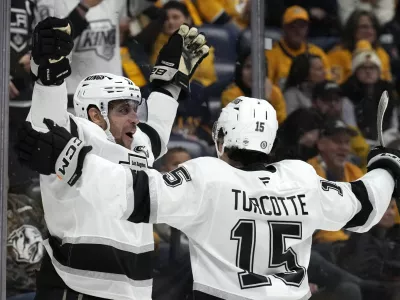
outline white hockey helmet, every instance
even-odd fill
[[[215,143],[219,158],[223,153],[225,148],[236,147],[240,149],[251,150],[269,154],[275,140],[278,127],[278,122],[275,110],[269,102],[263,99],[250,98],[242,96],[237,98],[227,105],[222,111],[218,119],[214,124],[213,131],[213,139]],[[217,143],[220,130],[222,130],[223,138],[222,151],[219,151]]]
[[[129,79],[122,76],[119,76],[107,73],[97,73],[87,77],[81,81],[76,90],[73,101],[76,116],[89,119],[88,112],[88,107],[92,105],[96,106],[108,123],[108,103],[115,100],[132,100],[137,101],[139,105],[142,101],[140,89]]]

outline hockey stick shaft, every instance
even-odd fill
[[[383,128],[382,130],[383,124],[383,120],[384,116],[388,103],[389,99],[387,91],[384,91],[381,96],[378,106],[377,117],[377,129],[378,139],[381,146],[384,147],[383,134]]]

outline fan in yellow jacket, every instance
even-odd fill
[[[158,53],[164,45],[168,40],[171,35],[184,23],[188,24],[192,23],[189,12],[186,6],[182,3],[175,1],[171,1],[164,5],[164,8],[166,11],[167,16],[163,28],[163,32],[159,34],[154,44],[150,57],[150,61],[153,66],[156,61]],[[217,81],[217,77],[214,62],[215,58],[214,53],[214,48],[211,46],[209,54],[202,62],[197,69],[192,78],[192,80],[196,80],[206,87],[212,84]]]
[[[345,160],[347,159],[351,149],[350,143],[351,137],[355,136],[357,133],[346,125],[340,120],[340,119],[327,120],[322,130],[320,140],[316,143],[320,154],[317,156],[308,160],[308,163],[313,166],[318,175],[328,180],[350,182],[358,179],[364,175],[360,168]],[[332,232],[321,230],[314,234],[314,240],[317,242],[327,242],[344,241],[348,239],[348,235],[342,230]]]
[[[390,63],[390,58],[388,54],[379,44],[378,38],[379,24],[372,12],[360,11],[355,11],[350,17],[347,22],[343,32],[344,32],[342,43],[334,48],[328,53],[328,57],[331,67],[333,79],[340,84],[346,81],[352,73],[352,63],[353,55],[356,51],[368,49],[371,49],[371,44],[381,62],[381,79],[391,82],[392,78]]]
[[[247,96],[251,97],[252,73],[252,65],[251,59],[250,52],[246,52],[239,56],[238,60],[236,64],[235,77],[235,82],[228,86],[223,92],[221,98],[221,102],[223,108],[229,103],[238,97],[243,96]],[[286,118],[286,105],[281,90],[275,85],[270,82],[268,78],[266,78],[265,83],[265,97],[271,104],[275,109],[277,113],[277,118],[280,125]]]
[[[292,60],[297,56],[304,53],[309,53],[318,56],[322,59],[326,72],[326,79],[330,79],[330,66],[329,61],[324,51],[320,48],[312,44],[307,43],[306,39],[307,37],[309,22],[309,17],[306,10],[299,6],[290,6],[285,12],[283,18],[283,35],[282,39],[274,44],[272,50],[266,50],[265,54],[269,63],[268,68],[268,77],[271,79],[272,83],[277,85],[281,88],[285,87],[285,82],[290,70],[292,64]]]

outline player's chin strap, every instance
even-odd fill
[[[107,138],[110,142],[116,143],[115,139],[110,131],[110,122],[108,116],[108,114],[106,110],[102,110],[101,113],[103,117],[106,122],[107,127],[106,127],[105,131]]]
[[[222,146],[222,150],[220,151],[219,152],[218,141],[216,140],[214,140],[215,147],[217,154],[218,158],[221,158],[224,153],[225,144],[223,142]]]

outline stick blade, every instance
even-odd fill
[[[379,102],[377,116],[377,127],[378,139],[381,146],[384,147],[383,134],[382,135],[383,128],[382,130],[383,123],[383,119],[386,109],[387,108],[389,99],[388,92],[385,90],[382,94]]]

